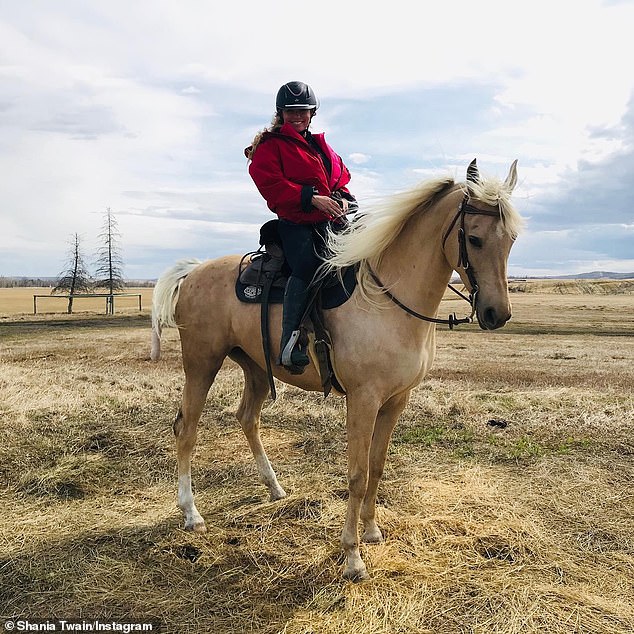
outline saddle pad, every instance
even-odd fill
[[[338,276],[333,274],[332,278],[326,280],[321,290],[321,307],[324,309],[330,309],[335,308],[341,305],[350,297],[356,286],[356,272],[355,267],[347,267],[343,272],[343,287],[340,282]],[[236,295],[239,300],[246,303],[261,303],[261,299],[263,288],[255,285],[241,283],[238,277],[235,287]],[[270,289],[269,298],[269,304],[279,304],[283,303],[284,293],[284,288],[274,286]]]
[[[236,281],[235,289],[237,298],[242,302],[260,304],[263,290],[263,287],[250,284],[241,283],[238,277]],[[269,303],[274,304],[283,303],[284,293],[285,289],[280,287],[271,287],[269,294]]]

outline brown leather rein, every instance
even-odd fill
[[[466,243],[466,236],[464,223],[466,214],[477,215],[500,216],[500,210],[483,210],[469,204],[469,197],[466,192],[459,206],[457,212],[444,235],[442,242],[443,249],[447,239],[459,220],[460,226],[458,232],[459,253],[458,264],[466,273],[472,290],[468,297],[449,284],[448,287],[470,304],[472,311],[468,317],[458,318],[455,313],[449,315],[447,319],[436,318],[423,315],[405,305],[386,288],[372,269],[368,267],[369,272],[373,280],[387,297],[400,308],[415,318],[425,321],[438,324],[447,324],[451,330],[458,325],[473,322],[473,317],[476,311],[477,294],[479,290],[473,269],[469,261]]]

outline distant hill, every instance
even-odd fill
[[[634,272],[626,273],[622,273],[602,271],[594,271],[590,272],[574,274],[549,276],[509,276],[509,280],[515,281],[530,280],[597,280],[601,279],[608,280],[627,280],[634,279]],[[451,279],[451,283],[459,283],[460,279],[455,272]]]
[[[626,273],[622,273],[598,271],[592,271],[592,272],[568,275],[561,276],[557,279],[611,279],[615,280],[630,279],[634,279],[634,272]]]
[[[550,276],[538,277],[534,277],[530,276],[525,279],[569,279],[573,280],[582,279],[608,279],[615,280],[634,279],[634,272],[627,273],[623,273],[600,271],[593,271],[590,272],[574,274]]]

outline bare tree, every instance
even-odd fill
[[[122,291],[125,287],[123,275],[123,263],[118,244],[121,237],[114,214],[109,207],[105,211],[102,232],[98,235],[102,245],[98,248],[97,254],[94,287],[103,288],[112,296],[108,300],[108,313],[114,313],[112,295],[117,291]]]
[[[67,312],[72,314],[73,300],[74,293],[89,292],[92,286],[90,275],[87,270],[81,250],[80,237],[76,232],[71,239],[71,246],[68,253],[68,258],[65,270],[59,275],[55,283],[52,293],[59,293],[66,292],[69,294]]]

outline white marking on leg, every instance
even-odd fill
[[[191,483],[191,475],[181,475],[178,480],[178,506],[185,516],[185,529],[192,530],[203,533],[206,529],[204,520],[195,506]]]
[[[152,361],[157,361],[160,359],[161,351],[161,327],[159,323],[152,327],[151,348],[150,357]]]
[[[286,493],[279,483],[275,473],[269,460],[265,453],[255,456],[255,459],[259,475],[260,481],[268,488],[271,501],[275,501],[286,497]]]

